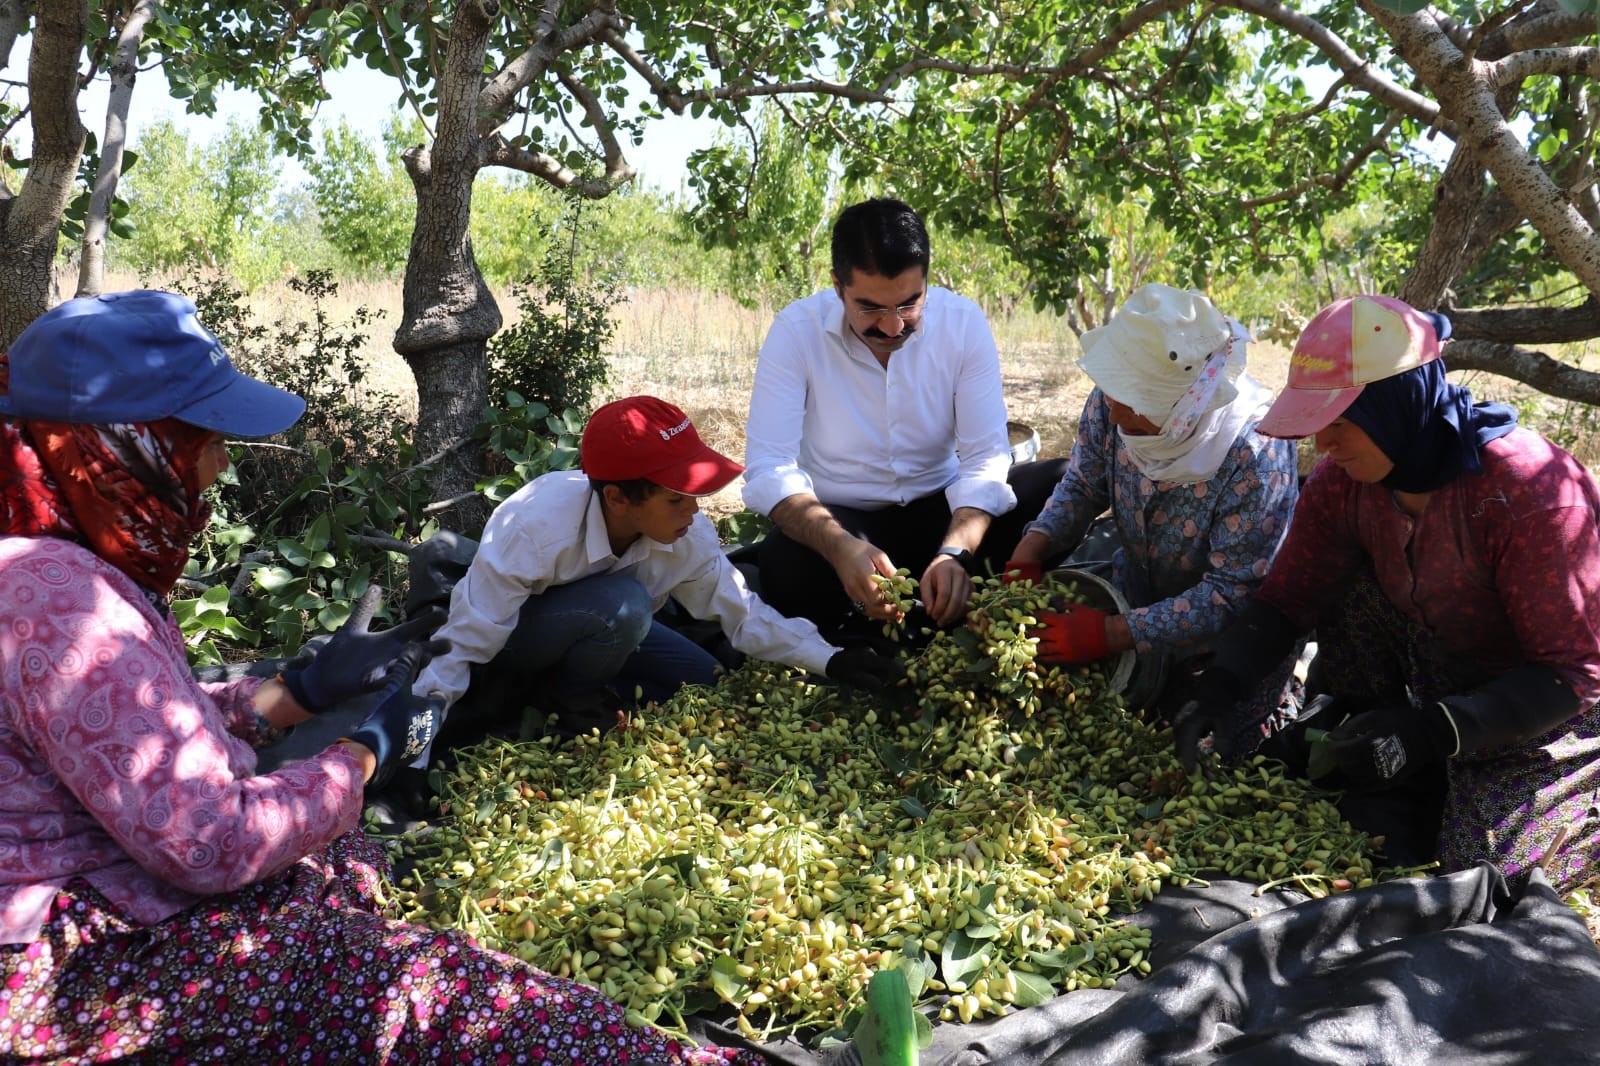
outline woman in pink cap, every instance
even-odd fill
[[[762,1062],[754,1053],[682,1046],[657,1030],[630,1026],[621,1007],[596,991],[479,947],[464,935],[388,920],[380,903],[384,849],[357,829],[365,783],[416,753],[432,734],[433,717],[408,692],[415,669],[438,647],[410,623],[377,633],[347,626],[310,663],[277,679],[196,684],[166,598],[209,511],[203,494],[229,462],[223,437],[269,435],[289,427],[305,408],[300,398],[239,373],[183,296],[136,291],[69,301],[31,323],[0,363],[0,881],[0,1060],[283,1063]],[[255,749],[311,715],[377,691],[366,721],[322,751],[259,775]]]
[[[1557,888],[1571,888],[1595,876],[1600,831],[1600,589],[1600,486],[1571,455],[1517,423],[1505,405],[1474,403],[1467,390],[1447,382],[1441,351],[1449,321],[1387,297],[1359,296],[1332,303],[1309,322],[1293,351],[1288,385],[1257,429],[1285,438],[1312,436],[1325,457],[1304,485],[1289,533],[1260,591],[1222,640],[1217,658],[1175,723],[1179,757],[1193,765],[1199,740],[1214,731],[1220,753],[1242,689],[1299,636],[1314,628],[1319,650],[1307,688],[1334,700],[1315,724],[1333,730],[1327,742],[1338,768],[1330,783],[1346,790],[1342,808],[1353,823],[1385,839],[1389,860],[1406,865],[1437,859],[1447,872],[1488,858],[1510,875],[1542,864]]]

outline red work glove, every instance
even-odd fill
[[[1032,561],[1012,559],[1007,561],[1004,565],[1002,573],[1002,584],[1008,584],[1019,581],[1028,581],[1038,584],[1042,583],[1043,576],[1042,565],[1039,561]]]
[[[1082,605],[1069,605],[1059,612],[1041,612],[1037,615],[1039,626],[1033,631],[1038,638],[1036,659],[1047,664],[1068,665],[1089,662],[1106,657],[1109,653],[1106,631],[1107,612]]]

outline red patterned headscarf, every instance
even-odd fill
[[[193,537],[206,525],[210,511],[199,483],[199,461],[213,432],[170,418],[151,422],[104,425],[62,423],[0,418],[0,535],[49,536],[78,541],[146,588],[165,596],[182,573]]]

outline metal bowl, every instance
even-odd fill
[[[1038,432],[1029,424],[1008,420],[1007,425],[1012,464],[1020,464],[1030,462],[1038,457],[1041,447],[1041,442]]]
[[[1107,682],[1112,691],[1120,696],[1125,706],[1131,709],[1141,709],[1151,705],[1164,686],[1168,657],[1160,652],[1142,655],[1132,649],[1119,654],[1108,661]],[[1091,607],[1113,614],[1124,614],[1131,608],[1124,596],[1110,581],[1091,571],[1072,566],[1063,566],[1050,571],[1048,576],[1063,584],[1072,585]]]

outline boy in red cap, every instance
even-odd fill
[[[613,723],[619,702],[612,688],[662,701],[684,684],[712,684],[719,664],[709,652],[654,618],[670,596],[695,618],[716,620],[735,649],[867,689],[878,689],[897,676],[897,664],[865,648],[841,650],[825,642],[811,622],[783,617],[757,597],[725,556],[712,523],[699,513],[698,497],[717,492],[741,474],[742,467],[704,444],[684,411],[655,397],[635,395],[596,410],[579,445],[582,471],[551,472],[527,484],[503,502],[491,516],[472,564],[452,591],[449,618],[439,634],[454,650],[433,660],[413,687],[419,695],[437,694],[448,708],[468,690],[474,663],[541,678],[540,706],[555,711],[560,730],[568,733]]]

